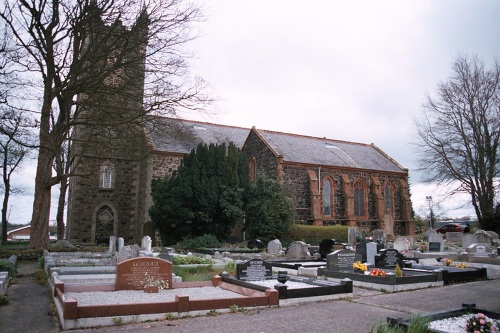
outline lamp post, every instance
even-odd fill
[[[432,200],[432,196],[426,196],[426,200],[428,203],[430,215],[429,218],[430,227],[432,230],[433,226],[433,217]]]

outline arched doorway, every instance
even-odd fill
[[[116,211],[112,206],[108,204],[104,204],[96,208],[94,212],[92,221],[91,242],[98,244],[109,244],[109,236],[117,236],[117,225],[118,217]]]

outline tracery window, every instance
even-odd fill
[[[103,170],[102,179],[102,187],[105,188],[111,188],[112,186],[112,170],[110,166],[105,166]]]
[[[323,215],[329,217],[333,216],[333,182],[330,177],[326,177],[323,181]]]
[[[385,207],[385,213],[387,213],[392,214],[393,206],[393,190],[392,185],[390,182],[386,182],[385,185],[384,189]]]
[[[364,182],[360,179],[359,179],[355,182],[354,187],[354,216],[361,217],[365,216],[366,212],[365,210],[366,198],[366,186]]]

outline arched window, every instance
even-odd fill
[[[333,216],[333,182],[330,177],[326,177],[323,181],[323,215],[327,217],[329,217]]]
[[[249,175],[250,181],[254,181],[256,178],[256,163],[255,158],[251,158],[249,162]]]
[[[110,166],[105,166],[103,170],[102,179],[102,187],[105,188],[111,188],[112,186],[112,170]]]
[[[365,209],[366,197],[365,199],[366,193],[366,188],[365,183],[361,180],[359,179],[355,182],[354,187],[354,216],[356,216],[361,217],[366,215]]]
[[[390,182],[386,182],[384,188],[385,209],[385,213],[387,213],[392,214],[393,208],[393,190],[392,185]]]

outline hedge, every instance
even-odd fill
[[[329,226],[313,226],[309,225],[293,224],[290,229],[288,237],[284,242],[288,244],[294,241],[303,241],[308,244],[313,245],[319,245],[323,239],[334,239],[339,242],[347,242],[348,238],[348,227],[339,225]]]

